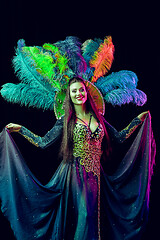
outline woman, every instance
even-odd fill
[[[17,176],[16,185],[12,184],[12,188],[17,192],[16,198],[9,204],[2,200],[3,209],[8,208],[5,211],[17,238],[18,239],[59,239],[95,240],[100,239],[131,239],[131,235],[135,239],[139,239],[146,220],[146,211],[144,207],[146,198],[146,187],[148,184],[148,178],[143,176],[149,174],[148,167],[143,168],[143,164],[146,160],[139,161],[140,167],[135,172],[134,178],[123,173],[122,179],[116,183],[116,174],[110,177],[105,175],[99,161],[103,158],[107,159],[111,151],[111,147],[110,139],[113,138],[120,142],[122,142],[129,137],[134,130],[147,118],[148,112],[142,113],[129,124],[126,129],[118,132],[110,125],[106,121],[99,113],[89,92],[83,80],[77,77],[70,80],[66,94],[65,109],[65,116],[58,120],[53,128],[43,137],[39,137],[21,125],[11,123],[6,126],[9,132],[18,132],[33,144],[38,147],[44,148],[52,144],[63,134],[60,155],[63,160],[50,181],[46,186],[41,185],[38,181],[32,174],[22,160],[16,160],[16,164],[20,165],[16,169]],[[124,172],[124,168],[129,169],[133,167],[133,157],[131,153],[136,152],[135,145],[134,149],[130,149],[128,155],[128,159],[123,161],[118,170]],[[138,136],[136,142],[140,140],[144,134],[144,129]],[[141,207],[135,215],[135,208],[138,203]],[[14,202],[14,215],[13,210],[9,211],[13,203]],[[142,191],[139,186],[141,180],[142,180]],[[137,144],[137,155],[140,148]],[[121,188],[118,187],[122,181],[123,183]],[[131,193],[131,184],[133,189],[133,193]],[[140,168],[144,169],[139,174]],[[15,190],[20,188],[20,192]],[[141,197],[138,196],[141,191]],[[141,220],[144,216],[144,221]]]

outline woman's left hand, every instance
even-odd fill
[[[147,112],[143,112],[137,116],[141,121],[144,121],[146,117],[147,114],[149,114],[149,111],[145,111]]]

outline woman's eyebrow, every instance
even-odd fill
[[[70,90],[74,91],[72,90],[77,90],[77,88],[74,88]],[[80,87],[79,89],[84,89],[84,87]]]

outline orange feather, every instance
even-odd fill
[[[110,70],[114,57],[114,46],[112,42],[112,38],[111,36],[107,36],[104,40],[104,42],[100,44],[100,45],[98,49],[94,54],[91,60],[90,61],[90,66],[95,68],[93,76],[91,82],[96,82],[98,78],[104,75]]]

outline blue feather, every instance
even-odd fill
[[[18,49],[22,50],[22,49],[25,45],[25,40],[24,39],[20,39],[17,44],[18,48]]]
[[[114,105],[120,105],[125,104],[131,102],[136,104],[140,106],[144,105],[147,100],[147,97],[145,93],[141,91],[136,88],[137,86],[138,80],[137,76],[134,72],[125,70],[121,70],[123,71],[116,72],[109,75],[105,77],[100,77],[95,84],[97,87],[101,92],[104,97],[105,101]]]
[[[23,39],[18,41],[18,46],[16,50],[16,56],[14,56],[12,61],[15,72],[20,81],[21,81],[24,83],[34,86],[41,87],[43,91],[43,89],[45,89],[49,91],[53,91],[53,92],[57,91],[57,89],[52,87],[48,80],[44,78],[41,74],[39,74],[34,66],[34,61],[28,56],[26,54],[23,50],[24,45],[25,43]]]
[[[90,67],[90,64],[89,63],[95,52],[99,47],[100,45],[103,41],[103,40],[98,38],[94,38],[94,40],[90,39],[86,40],[82,45],[81,47],[82,51],[82,57],[83,55],[85,62],[86,60],[87,67],[86,71],[83,76],[83,78],[87,80],[92,78],[90,77],[92,77],[94,72],[94,68]]]
[[[109,92],[110,91],[114,89],[121,88],[126,89],[124,88],[129,88],[133,89],[136,88],[138,80],[137,76],[134,72],[125,70],[121,70],[123,71],[116,72],[109,75],[105,77],[100,77],[95,84],[102,92],[103,93]]]
[[[81,46],[81,44],[78,38],[73,36],[69,36],[68,38],[67,36],[65,40],[56,42],[54,45],[58,47],[61,53],[62,54],[66,54],[69,60],[68,63],[69,66],[75,74],[80,75],[86,71],[87,66],[85,61],[81,54],[80,44]]]
[[[128,103],[127,104],[131,102],[139,106],[143,106],[146,102],[147,101],[147,97],[145,93],[140,90],[136,89],[117,89],[115,90],[114,90],[105,95],[104,100],[105,98],[105,101],[112,104],[113,105],[117,105],[122,106],[120,105]]]
[[[83,53],[82,55],[84,58],[86,62],[88,67],[90,67],[89,63],[96,50],[98,49],[100,45],[100,44],[104,41],[98,38],[93,39],[95,40],[90,39],[86,40],[82,45],[82,49]]]
[[[16,55],[13,59],[13,66],[16,74],[21,82],[22,83],[16,84],[8,83],[3,85],[1,90],[1,94],[6,100],[10,102],[17,103],[30,107],[35,107],[44,109],[53,109],[54,98],[56,93],[57,89],[54,87],[36,71],[33,60],[27,56],[26,55],[23,51],[23,47],[25,46],[25,41],[22,39],[18,41],[18,46],[16,50]]]
[[[25,106],[30,107],[43,108],[41,109],[46,110],[48,109],[53,110],[53,107],[55,94],[47,91],[45,91],[40,88],[27,85],[23,83],[15,84],[11,83],[7,83],[2,86],[1,93],[2,97],[6,100],[13,103],[17,103]]]

